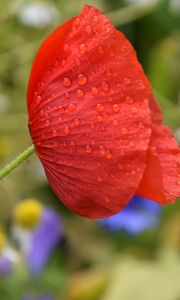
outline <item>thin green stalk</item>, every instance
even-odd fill
[[[17,167],[25,160],[31,155],[33,154],[35,149],[34,150],[34,145],[32,145],[29,147],[17,156],[13,161],[8,164],[1,170],[0,171],[0,180],[1,180],[10,173]]]
[[[114,26],[115,25],[116,26],[126,24],[134,21],[141,18],[150,13],[155,9],[160,2],[162,0],[152,0],[147,2],[139,4],[138,3],[126,6],[126,7],[118,9],[114,11],[108,13],[107,15],[111,20]]]

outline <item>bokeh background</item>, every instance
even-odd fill
[[[102,222],[92,222],[74,215],[62,205],[50,189],[38,159],[33,155],[24,163],[0,183],[0,300],[147,300],[180,300],[180,201],[172,206],[168,205],[162,209],[142,199],[133,199],[131,205],[120,215]],[[174,131],[178,141],[180,141],[180,0],[98,0],[91,1],[69,0],[28,0],[0,0],[0,161],[1,167],[31,143],[27,127],[26,100],[26,90],[29,74],[34,57],[42,41],[58,24],[79,13],[85,3],[95,5],[110,17],[114,25],[125,33],[136,49],[138,57],[153,86],[157,98],[163,109],[165,121]]]

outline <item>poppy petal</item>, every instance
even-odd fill
[[[109,216],[121,210],[127,203],[136,190],[144,173],[147,151],[151,135],[151,112],[148,98],[151,93],[151,88],[136,57],[132,47],[123,34],[117,32],[108,19],[94,7],[85,6],[81,14],[57,29],[43,44],[35,60],[31,74],[28,92],[29,127],[36,151],[43,165],[50,184],[52,188],[65,205],[78,214],[90,218],[100,218]]]
[[[167,202],[174,203],[175,199],[180,195],[180,150],[170,129],[166,126],[162,126],[152,125],[152,134],[147,159],[147,166],[143,178],[137,191],[137,194],[150,199],[154,201],[163,205],[167,203]]]

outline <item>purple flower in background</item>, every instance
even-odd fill
[[[32,273],[36,273],[40,272],[48,261],[54,249],[62,238],[64,234],[64,231],[62,222],[59,216],[53,209],[46,207],[45,207],[40,221],[39,223],[33,232],[31,238],[30,246],[29,250],[27,254],[27,263],[29,268]]]
[[[0,255],[0,276],[7,276],[11,273],[12,269],[12,262],[7,258],[2,255]]]
[[[161,210],[161,206],[145,198],[136,195],[134,196],[133,196],[129,203],[125,208],[125,209],[115,215],[112,216],[101,220],[98,220],[99,225],[100,224],[109,231],[111,232],[115,232],[121,230],[125,231],[127,233],[132,235],[136,235],[142,232],[147,229],[154,228],[159,224],[159,217]]]

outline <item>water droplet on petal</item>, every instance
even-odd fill
[[[128,145],[130,149],[131,148],[134,148],[135,146],[134,142],[130,141]]]
[[[71,78],[66,77],[63,79],[63,83],[64,87],[70,87],[72,83],[70,79]]]
[[[59,113],[64,113],[65,110],[63,106],[60,105],[58,108],[59,109]]]
[[[79,85],[85,85],[87,82],[87,76],[83,74],[79,74],[78,77],[77,81]]]
[[[143,123],[141,122],[140,121],[138,125],[140,129],[141,127],[143,129],[145,127]]]
[[[92,149],[90,145],[86,145],[86,149],[85,150],[87,154],[90,154],[92,151]]]
[[[63,51],[68,51],[69,49],[69,45],[66,43],[63,48],[65,50]]]
[[[86,45],[83,43],[79,46],[79,50],[81,54],[85,54],[87,49]]]
[[[92,31],[92,29],[90,25],[87,25],[86,28],[86,32],[90,34]]]
[[[69,112],[70,111],[72,111],[76,110],[77,105],[74,103],[70,103],[68,107]]]
[[[111,159],[112,158],[112,154],[111,151],[107,150],[106,149],[105,156],[107,159]]]
[[[98,181],[101,182],[102,182],[102,177],[98,175],[97,178]]]
[[[104,91],[108,91],[109,89],[109,87],[107,83],[105,82],[103,82],[101,86],[101,87]]]
[[[82,98],[84,95],[84,94],[83,90],[79,89],[78,89],[76,93],[76,94],[78,98]]]
[[[126,85],[130,85],[131,83],[131,79],[129,77],[125,77],[124,80],[124,84]]]
[[[122,127],[122,129],[121,130],[123,135],[127,135],[128,133],[128,129],[126,127]]]
[[[106,29],[106,33],[110,33],[111,30],[110,27],[107,27]]]
[[[58,135],[57,130],[53,130],[53,137],[57,137]]]
[[[114,104],[113,107],[113,111],[117,113],[118,112],[120,111],[120,108],[118,104]]]
[[[138,110],[137,107],[132,107],[131,110],[132,113],[135,114],[139,111]]]
[[[113,126],[118,126],[118,122],[119,124],[118,120],[113,120],[112,124],[113,122]]]
[[[180,181],[177,181],[176,184],[179,185],[180,185]]]
[[[129,104],[131,104],[135,101],[134,100],[131,96],[127,96],[126,98],[126,102]]]
[[[46,120],[45,125],[45,127],[49,127],[51,124],[50,120]]]
[[[110,198],[107,196],[105,196],[105,202],[108,203],[110,202]]]
[[[104,52],[103,48],[100,46],[98,48],[98,52],[101,54],[105,53]]]
[[[66,92],[65,94],[65,98],[68,99],[70,98],[70,93]]]
[[[98,112],[103,112],[105,108],[104,109],[104,104],[103,106],[100,102],[98,105],[97,103],[96,110]]]
[[[91,91],[92,95],[96,96],[98,93],[98,89],[96,87],[92,87]]]
[[[76,62],[76,63],[79,67],[80,64],[80,61],[77,57]]]
[[[65,126],[64,129],[64,133],[65,135],[69,135],[70,133],[70,128],[67,126]]]
[[[132,170],[131,173],[133,176],[136,175],[136,171],[134,170]]]
[[[94,15],[93,20],[96,24],[98,21],[98,16],[96,15]]]
[[[90,126],[91,129],[95,129],[95,124],[93,123],[91,123]]]
[[[79,126],[80,125],[80,121],[77,117],[76,120],[75,118],[73,122],[74,126]]]
[[[99,153],[104,156],[106,152],[105,147],[101,145],[99,147]]]
[[[36,97],[38,98],[36,100],[37,104],[39,104],[41,102],[42,98],[40,95]]]
[[[99,122],[103,122],[103,117],[98,115],[97,118],[98,123]]]

